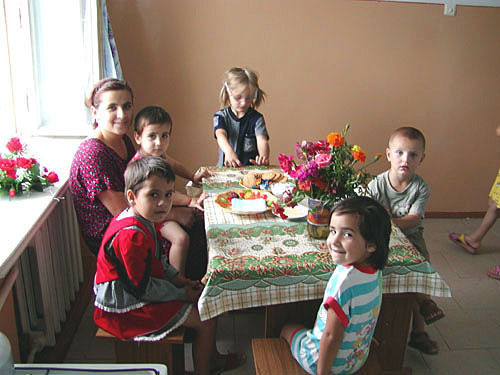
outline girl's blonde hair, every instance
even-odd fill
[[[225,72],[223,83],[219,96],[220,101],[223,107],[229,106],[229,95],[227,87],[230,89],[238,85],[247,85],[255,89],[255,96],[252,102],[252,107],[257,108],[265,100],[266,94],[259,86],[257,73],[247,68],[233,67]]]

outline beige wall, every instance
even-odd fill
[[[351,123],[349,142],[361,145],[369,154],[384,152],[388,136],[395,127],[407,124],[420,128],[427,137],[427,156],[419,172],[431,186],[432,192],[427,211],[442,212],[485,211],[488,192],[499,166],[499,138],[495,137],[495,129],[500,123],[500,8],[470,7],[458,6],[456,17],[444,17],[442,5],[432,5],[367,1],[273,0],[178,0],[174,1],[138,0],[112,0],[108,5],[123,70],[136,95],[136,110],[151,104],[163,105],[174,118],[174,130],[170,154],[191,168],[215,164],[217,147],[212,132],[211,116],[219,107],[217,98],[223,71],[232,66],[247,66],[259,72],[262,87],[268,94],[268,100],[260,109],[265,116],[271,138],[271,161],[280,153],[292,153],[294,143],[303,139],[315,140],[326,137],[328,132],[341,130],[346,123]],[[388,167],[384,159],[371,171],[380,172]]]

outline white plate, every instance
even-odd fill
[[[307,207],[305,207],[299,204],[292,208],[293,207],[285,207],[284,209],[284,213],[287,217],[287,220],[293,221],[297,221],[302,219],[306,217],[308,211]],[[274,214],[273,212],[274,215],[279,217],[279,214]]]

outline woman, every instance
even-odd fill
[[[126,82],[112,78],[106,78],[96,83],[85,103],[91,110],[93,126],[95,130],[93,136],[86,139],[79,146],[73,159],[70,172],[70,188],[82,235],[90,250],[97,255],[104,233],[113,216],[125,209],[127,205],[124,195],[124,183],[123,174],[128,163],[135,153],[134,145],[126,133],[130,129],[133,118],[133,92]]]
[[[128,207],[124,194],[124,181],[123,174],[129,162],[135,153],[133,143],[126,133],[131,129],[134,115],[133,110],[133,92],[126,82],[112,78],[106,78],[96,83],[86,100],[86,105],[90,108],[92,116],[92,124],[95,130],[93,136],[86,139],[80,144],[74,156],[70,172],[70,189],[83,238],[91,251],[96,257],[106,229],[113,217]],[[185,276],[191,279],[198,280],[205,274],[207,263],[206,240],[204,228],[203,215],[201,211],[192,210],[193,219],[188,232],[190,240]],[[170,248],[170,243],[162,237],[161,244],[166,249]]]

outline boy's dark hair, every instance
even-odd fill
[[[173,125],[171,117],[164,109],[158,106],[147,106],[139,111],[136,116],[134,122],[134,129],[136,133],[140,135],[144,129],[145,126],[151,124],[162,124],[166,123],[171,125]]]
[[[333,214],[341,215],[346,214],[359,214],[359,226],[360,232],[365,241],[375,244],[376,249],[367,260],[373,267],[380,270],[384,268],[388,257],[389,246],[389,242],[391,231],[391,221],[388,213],[382,205],[373,199],[365,196],[358,196],[343,200],[333,207],[330,214],[330,221]]]
[[[153,175],[165,178],[167,182],[171,182],[175,180],[175,175],[171,167],[163,158],[150,156],[152,157],[144,157],[129,163],[124,173],[125,187],[125,194],[128,190],[132,190],[135,194],[142,186],[144,181],[148,179]]]
[[[422,144],[424,151],[426,142],[423,133],[419,130],[413,127],[405,126],[406,127],[401,127],[395,130],[391,135],[389,141],[389,146],[391,142],[396,136],[402,136],[412,140],[419,140]]]

